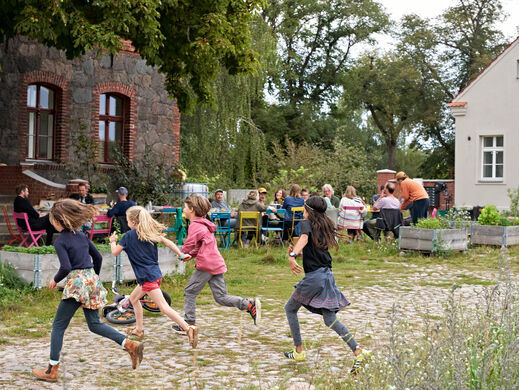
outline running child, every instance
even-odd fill
[[[206,284],[210,286],[215,302],[223,306],[235,307],[241,310],[245,310],[251,315],[255,325],[259,322],[261,315],[261,307],[259,298],[251,300],[235,296],[227,295],[227,289],[224,274],[227,270],[225,262],[218,249],[215,234],[216,226],[205,217],[211,208],[210,202],[202,196],[197,194],[191,194],[184,201],[183,215],[190,220],[190,224],[187,237],[182,248],[182,252],[196,258],[195,270],[184,290],[184,318],[187,323],[194,325],[196,320],[196,299]],[[174,330],[181,333],[180,327],[173,325]],[[181,259],[185,261],[188,257]]]
[[[189,258],[187,255],[183,255],[176,245],[165,237],[163,231],[166,227],[153,219],[149,212],[140,206],[133,206],[126,211],[128,225],[131,230],[126,233],[116,245],[117,233],[112,234],[110,238],[111,251],[113,255],[117,256],[124,250],[127,254],[136,277],[138,284],[130,295],[130,301],[134,309],[136,320],[136,327],[127,329],[127,334],[142,340],[144,336],[143,323],[143,310],[139,300],[147,294],[154,303],[158,305],[160,311],[174,321],[187,333],[189,342],[194,349],[198,344],[198,328],[187,324],[178,313],[167,304],[160,289],[162,278],[162,273],[159,267],[157,243],[162,243],[179,256],[180,259]]]
[[[48,287],[53,290],[62,279],[66,278],[63,293],[53,323],[50,346],[50,360],[46,369],[32,369],[33,374],[39,379],[53,382],[57,380],[64,333],[75,313],[81,306],[90,331],[104,337],[111,339],[124,348],[130,355],[133,369],[137,368],[143,358],[143,344],[129,339],[109,326],[100,322],[98,309],[106,304],[106,290],[101,283],[98,275],[101,269],[102,261],[102,255],[87,237],[79,230],[85,222],[90,221],[97,211],[93,205],[84,204],[72,199],[64,199],[56,202],[51,209],[49,215],[50,222],[60,234],[54,245],[60,264],[60,268],[54,277],[49,283]]]
[[[292,351],[284,352],[285,357],[299,361],[306,361],[306,353],[303,348],[297,312],[303,306],[313,313],[322,315],[325,325],[335,331],[348,345],[354,354],[354,363],[350,373],[356,374],[370,357],[370,351],[361,349],[350,332],[336,317],[336,313],[350,304],[337,287],[332,270],[332,259],[328,250],[330,246],[337,247],[334,224],[326,214],[327,205],[324,199],[318,196],[312,196],[305,203],[303,212],[305,220],[301,222],[301,231],[300,238],[295,247],[289,246],[289,264],[292,272],[295,276],[304,270],[305,274],[304,278],[295,286],[295,290],[285,305],[286,316],[290,327],[295,347]],[[298,264],[296,259],[302,252],[303,268]]]

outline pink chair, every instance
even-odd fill
[[[90,240],[93,240],[93,235],[96,234],[105,234],[108,236],[110,235],[113,218],[114,217],[109,217],[105,215],[96,215],[92,220],[92,224],[91,228],[86,230],[86,232]],[[96,229],[96,224],[106,224],[107,228]]]
[[[27,213],[18,213],[13,211],[12,215],[21,238],[22,238],[22,242],[18,246],[24,246],[29,248],[33,246],[39,247],[37,240],[42,237],[42,235],[46,233],[46,230],[32,231],[29,224],[28,217]],[[26,225],[27,229],[23,229],[18,222],[19,219],[24,220]]]
[[[3,212],[5,221],[11,238],[7,243],[6,245],[10,245],[15,242],[18,241],[22,241],[22,239],[20,235],[15,232],[10,222],[10,221],[7,210],[7,206],[3,204]]]
[[[434,208],[431,214],[431,219],[435,219],[437,214],[437,210],[438,212],[437,208]]]

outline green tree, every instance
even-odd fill
[[[421,81],[419,86],[417,103],[422,116],[414,131],[421,144],[431,144],[434,149],[431,153],[437,163],[430,166],[424,166],[431,176],[452,176],[454,164],[454,121],[446,104],[463,89],[504,47],[503,35],[497,28],[497,23],[501,21],[504,17],[500,0],[458,0],[435,20],[423,19],[415,15],[403,17],[400,29],[398,51],[409,56],[420,75]]]
[[[418,85],[420,81],[420,75],[415,69],[407,56],[400,56],[396,53],[388,53],[380,56],[375,52],[361,57],[354,68],[348,71],[344,86],[343,98],[341,102],[345,108],[354,111],[360,108],[365,110],[369,115],[369,119],[380,134],[385,144],[387,159],[387,168],[396,169],[396,152],[399,139],[406,133],[412,130],[413,126],[417,121],[418,114],[416,104]]]
[[[211,82],[224,66],[230,74],[253,73],[257,64],[256,55],[251,48],[249,21],[262,4],[262,0],[205,0],[199,1],[181,0],[107,0],[85,1],[71,0],[49,1],[29,0],[24,1],[8,0],[0,2],[0,43],[16,35],[25,35],[42,43],[65,51],[70,59],[100,47],[116,55],[122,47],[121,39],[130,40],[140,55],[166,75],[167,89],[177,100],[182,111],[197,101],[207,101],[211,99]]]
[[[389,21],[379,4],[371,0],[344,1],[340,0],[273,0],[263,14],[264,19],[269,23],[278,40],[278,51],[280,58],[276,71],[270,74],[270,88],[278,102],[265,111],[274,115],[260,115],[264,112],[256,112],[257,120],[261,127],[276,135],[282,141],[286,133],[293,140],[315,140],[321,137],[320,130],[327,128],[319,125],[329,108],[340,94],[340,79],[352,58],[352,49],[359,45],[372,42],[374,33],[383,31]],[[276,123],[271,123],[272,117],[276,118]]]

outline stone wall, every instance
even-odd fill
[[[179,161],[180,117],[175,100],[171,99],[164,87],[165,77],[154,68],[149,66],[133,49],[129,43],[125,41],[125,49],[116,56],[102,55],[92,52],[78,59],[68,60],[63,52],[37,43],[21,36],[9,40],[0,47],[0,119],[0,162],[12,166],[19,166],[21,162],[34,165],[33,169],[49,180],[65,183],[68,178],[63,164],[74,159],[70,146],[70,135],[83,125],[96,141],[98,136],[99,95],[103,93],[116,93],[123,96],[128,101],[124,128],[123,151],[132,159],[138,159],[146,143],[150,144],[156,152],[163,153],[173,165]],[[27,86],[34,83],[45,84],[57,90],[56,129],[53,161],[27,160]]]

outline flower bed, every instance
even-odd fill
[[[465,228],[453,229],[432,229],[413,227],[400,227],[399,242],[399,249],[404,250],[409,250],[429,252],[433,253],[438,252],[442,252],[451,250],[466,251],[468,244],[467,230]]]

